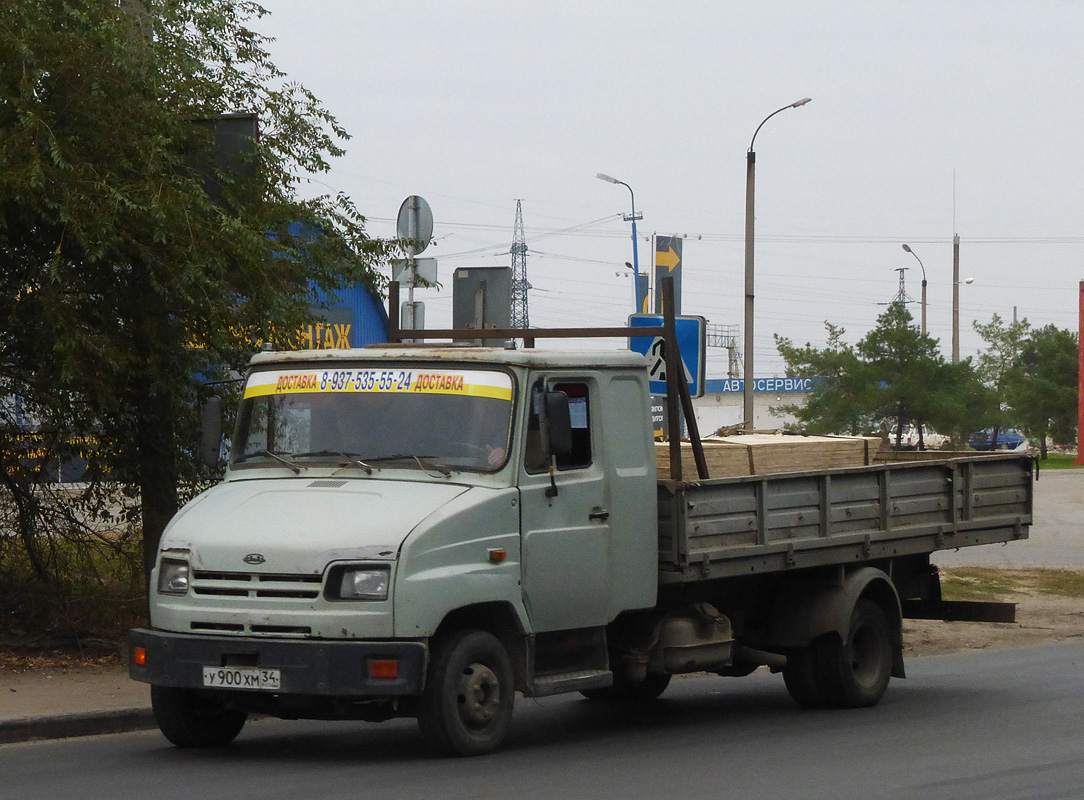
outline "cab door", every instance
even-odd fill
[[[600,452],[598,387],[594,379],[567,379],[563,378],[538,379],[532,388],[526,423],[525,456],[520,468],[522,551],[522,586],[525,605],[535,632],[600,626],[609,622],[609,595],[611,529],[609,519],[609,486]],[[558,457],[552,482],[549,463],[541,456],[540,397],[543,390],[566,392],[569,398],[573,445],[571,452]]]

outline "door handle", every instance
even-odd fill
[[[609,511],[599,508],[597,508],[587,515],[590,520],[601,521],[607,521],[609,516]]]

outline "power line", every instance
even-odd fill
[[[763,232],[757,234],[757,241],[767,242],[805,244],[896,244],[900,238],[906,238],[922,244],[950,244],[953,237],[928,237],[892,235],[792,234]],[[627,238],[628,232],[624,230],[589,230],[594,226],[620,219],[622,214],[613,214],[593,220],[561,227],[546,227],[532,228],[532,240],[568,235],[587,236],[602,238]],[[976,236],[965,238],[969,245],[1019,245],[1042,244],[1073,245],[1084,244],[1084,236]],[[437,224],[440,229],[489,231],[498,232],[507,229],[502,224],[443,221]],[[744,233],[738,232],[730,233],[703,232],[682,234],[682,238],[694,238],[699,241],[743,242]],[[368,216],[367,221],[394,224],[395,220],[391,218]],[[683,226],[670,227],[680,230]]]

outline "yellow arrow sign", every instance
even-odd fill
[[[655,256],[656,266],[662,266],[667,268],[667,270],[672,272],[680,263],[681,259],[671,245],[666,251],[657,250]]]

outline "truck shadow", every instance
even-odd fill
[[[788,695],[779,676],[761,675],[739,681],[712,677],[677,679],[660,699],[636,703],[590,700],[577,695],[537,699],[518,697],[511,731],[502,749],[491,757],[458,761],[435,758],[425,748],[413,718],[380,723],[344,722],[331,723],[255,720],[230,747],[212,751],[178,751],[163,744],[164,752],[186,760],[227,762],[233,765],[278,763],[385,766],[392,770],[408,763],[427,770],[423,765],[441,765],[445,768],[506,758],[535,757],[542,751],[549,751],[547,757],[596,747],[630,749],[654,746],[671,737],[714,742],[713,746],[740,745],[755,737],[769,739],[785,728],[790,734],[807,732],[811,736],[850,735],[896,723],[900,714],[936,716],[939,708],[972,704],[965,691],[895,682],[880,705],[870,709],[812,710],[799,707]]]

